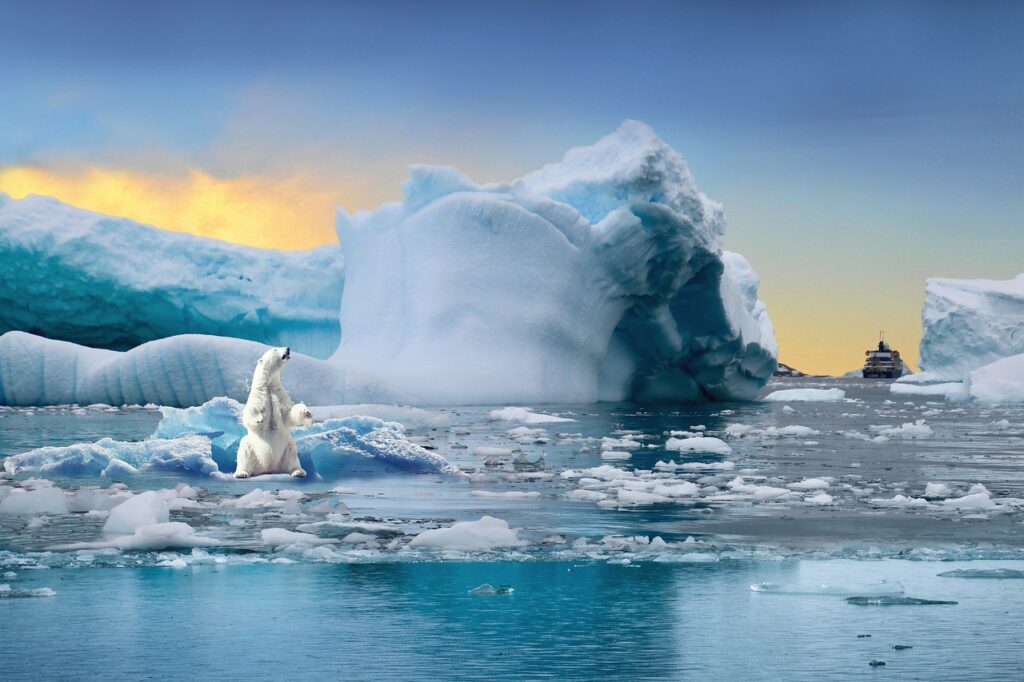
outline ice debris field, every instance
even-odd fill
[[[365,404],[357,409],[377,416],[353,416],[345,406],[315,408],[319,421],[294,433],[308,480],[272,475],[241,482],[230,478],[241,430],[238,402],[222,397],[195,408],[86,406],[0,409],[3,474],[0,493],[0,568],[120,566],[272,562],[380,562],[467,559],[715,562],[803,557],[821,558],[1024,559],[1019,527],[1024,518],[1023,480],[1012,448],[1024,445],[1024,406],[951,405],[928,396],[892,401],[884,384],[844,379],[824,381],[787,379],[770,384],[774,401],[643,409],[622,405],[420,409]],[[57,425],[55,444],[31,448]],[[104,437],[67,443],[79,433],[110,433]]]

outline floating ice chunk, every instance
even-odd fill
[[[518,530],[510,528],[506,521],[489,516],[484,516],[477,521],[458,522],[447,528],[430,529],[422,532],[411,540],[410,546],[435,549],[465,551],[486,551],[495,549],[520,546],[527,543],[518,537]]]
[[[767,582],[753,584],[750,589],[756,592],[765,593],[795,595],[827,595],[832,596],[887,597],[904,595],[905,587],[900,582],[888,582],[884,581],[879,583],[840,585],[818,585],[806,586],[795,584],[783,584]]]
[[[734,437],[740,437],[753,430],[755,428],[749,425],[734,423],[735,424],[730,424],[725,428],[724,432],[727,436]]]
[[[338,405],[316,406],[312,407],[314,418],[319,421],[355,416],[366,416],[375,417],[387,422],[396,422],[402,424],[407,430],[442,429],[450,428],[450,419],[447,413],[406,406],[375,404],[356,404],[354,405]]]
[[[263,544],[276,547],[296,544],[305,545],[321,545],[337,543],[338,539],[328,538],[322,538],[314,534],[290,531],[282,528],[265,528],[261,530],[261,540]]]
[[[810,497],[805,498],[805,502],[817,505],[825,506],[833,504],[834,500],[832,496],[823,492]]]
[[[950,382],[935,384],[915,384],[897,383],[895,382],[890,385],[890,392],[895,395],[913,395],[955,397],[960,396],[965,393],[966,388],[962,382]]]
[[[368,542],[375,542],[377,538],[373,535],[357,532],[352,532],[343,537],[341,541],[345,544],[364,544]]]
[[[830,389],[787,389],[775,391],[765,396],[762,400],[770,402],[835,402],[845,400],[845,391],[837,388]]]
[[[617,491],[618,502],[622,505],[634,506],[663,503],[671,501],[668,496],[656,494],[639,490],[633,490],[622,488]]]
[[[27,589],[12,589],[8,584],[0,584],[0,599],[21,598],[55,597],[57,593],[52,588],[46,587]]]
[[[752,496],[755,500],[762,501],[780,498],[792,494],[788,489],[769,486],[763,486],[746,483],[742,476],[737,476],[726,485],[732,492],[746,494]]]
[[[1024,570],[1003,568],[995,569],[957,569],[936,574],[941,577],[948,577],[974,579],[1024,579]]]
[[[126,471],[124,465],[137,469],[149,469],[195,475],[210,475],[218,471],[218,466],[211,456],[211,444],[209,439],[201,436],[190,435],[171,439],[155,438],[142,441],[116,441],[110,438],[104,438],[94,443],[83,443],[60,447],[51,446],[40,448],[6,458],[3,465],[10,474],[32,473],[63,476],[100,476],[117,459],[123,464],[115,465],[112,471]]]
[[[513,448],[488,446],[473,447],[472,454],[476,456],[487,457],[502,457],[511,455],[513,452]]]
[[[1024,403],[1024,353],[1001,359],[983,366],[969,374],[966,381],[967,393],[971,399],[984,403]],[[1017,335],[1024,339],[1024,326],[1020,326]],[[1024,277],[1018,277],[1019,280],[1024,281]]]
[[[665,445],[665,450],[684,452],[688,452],[709,453],[721,455],[728,455],[732,453],[732,448],[726,443],[720,439],[712,437],[681,438],[670,438]]]
[[[985,492],[978,492],[957,498],[946,499],[941,503],[947,508],[956,509],[966,511],[990,511],[996,509],[997,505],[992,499],[989,493]]]
[[[231,544],[209,537],[198,535],[190,525],[182,522],[167,522],[138,527],[132,535],[125,535],[94,542],[81,542],[52,546],[47,549],[55,551],[74,551],[88,549],[103,549],[108,548],[124,550],[153,550],[209,546],[223,546]]]
[[[517,421],[529,424],[566,422],[571,422],[576,420],[563,417],[541,413],[534,412],[532,408],[520,407],[507,407],[489,411],[489,418],[494,421]]]
[[[605,450],[601,452],[601,459],[609,461],[622,461],[632,459],[632,454],[628,452],[622,452],[611,450]]]
[[[931,499],[938,499],[947,498],[952,495],[952,491],[948,485],[944,483],[937,483],[929,482],[926,486],[923,497]]]
[[[132,497],[116,506],[111,510],[103,530],[106,534],[132,534],[140,527],[169,522],[169,505],[156,491],[146,491]]]
[[[912,605],[955,605],[959,603],[955,601],[935,600],[924,599],[902,596],[851,596],[846,598],[846,602],[853,605],[868,606],[889,606]]]
[[[908,508],[927,508],[929,504],[927,500],[922,498],[914,498],[898,494],[890,499],[876,498],[870,500],[870,504],[879,507]]]
[[[485,583],[469,590],[468,589],[469,594],[476,596],[484,596],[511,595],[514,591],[513,587],[506,585],[501,585],[495,587],[488,583]]]
[[[731,461],[715,462],[691,462],[678,464],[673,461],[668,462],[658,461],[654,468],[659,471],[673,471],[677,470],[688,471],[727,471],[735,468],[735,463]]]
[[[793,490],[803,491],[822,490],[829,488],[831,485],[830,481],[818,478],[806,478],[801,481],[787,484],[787,487]]]
[[[631,439],[619,439],[603,437],[601,446],[602,450],[623,450],[636,449],[642,447],[642,445],[639,441]]]
[[[402,426],[394,422],[385,422],[372,417],[351,417],[337,420],[328,420],[305,432],[321,430],[301,437],[302,430],[296,430],[296,440],[301,460],[307,471],[328,480],[345,476],[368,475],[397,472],[410,473],[435,473],[463,477],[463,473],[443,457],[410,442],[405,436]]]
[[[871,431],[881,436],[888,438],[898,438],[913,439],[930,438],[934,433],[933,429],[925,423],[925,419],[919,419],[914,422],[908,422],[896,427],[874,425],[870,427]]]
[[[541,493],[537,491],[506,491],[502,492],[479,490],[471,490],[470,495],[475,497],[507,499],[538,499]]]
[[[19,488],[12,489],[0,502],[0,514],[23,515],[56,514],[65,514],[69,512],[68,502],[65,494],[60,488],[44,485],[31,490]]]

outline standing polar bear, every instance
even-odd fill
[[[290,348],[272,348],[264,353],[257,363],[253,377],[250,392],[242,414],[242,421],[248,433],[240,440],[234,477],[247,478],[255,475],[289,473],[295,477],[303,477],[307,474],[300,465],[295,441],[291,434],[291,429],[298,426],[308,426],[312,424],[312,414],[309,407],[302,403],[293,403],[281,381],[280,372],[290,357]]]

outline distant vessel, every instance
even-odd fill
[[[899,378],[903,373],[903,365],[899,351],[891,349],[889,345],[885,342],[883,333],[880,337],[877,349],[870,349],[865,351],[866,359],[862,372],[863,378]]]

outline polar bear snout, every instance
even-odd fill
[[[286,347],[283,354],[281,358],[284,362],[285,361],[290,359],[290,347]]]

